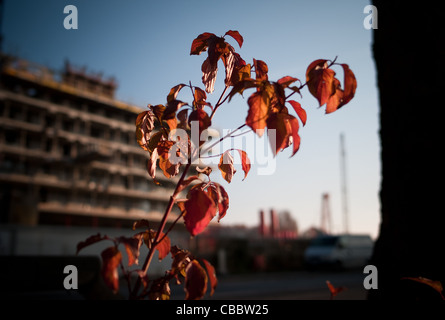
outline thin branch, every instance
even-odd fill
[[[244,124],[239,126],[239,127],[235,129],[231,132],[230,132],[223,137],[219,139],[219,140],[212,144],[204,150],[199,153],[204,153],[204,154],[210,150],[216,145],[221,142],[228,137],[229,137],[235,132],[241,129],[247,125],[245,122]]]
[[[219,107],[221,105],[227,100],[228,96],[228,95],[222,100],[223,97],[227,90],[228,90],[229,86],[227,85],[226,84],[225,88],[222,93],[219,99],[212,112],[210,116],[210,120],[212,120],[214,115],[216,111]]]
[[[191,160],[186,165],[182,174],[170,199],[165,212],[162,219],[157,231],[152,245],[144,262],[142,269],[143,273],[146,274],[151,262],[155,252],[156,247],[159,243],[160,236],[165,226],[169,215],[175,202],[176,197],[179,193],[181,184],[184,180],[191,165]],[[140,291],[141,280],[139,276],[133,291],[129,294],[133,298],[137,298],[139,289]]]

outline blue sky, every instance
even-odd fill
[[[43,1],[5,0],[3,29],[4,37],[3,48],[8,52],[56,69],[61,69],[66,58],[76,66],[87,66],[88,70],[115,77],[119,84],[116,98],[141,106],[163,103],[171,87],[183,82],[201,86],[201,65],[205,56],[189,56],[190,46],[193,39],[201,33],[210,32],[221,35],[230,30],[238,30],[244,38],[243,48],[228,39],[248,64],[253,58],[263,60],[269,65],[269,79],[274,80],[290,75],[304,80],[306,68],[315,58],[334,59],[337,55],[339,63],[347,63],[356,75],[358,86],[355,98],[348,105],[328,116],[305,88],[302,99],[298,98],[308,115],[307,125],[300,130],[301,148],[293,158],[289,158],[291,150],[286,150],[276,158],[276,169],[272,175],[258,175],[255,165],[244,182],[241,167],[230,185],[221,179],[218,172],[213,172],[214,179],[222,183],[229,193],[231,209],[221,223],[257,225],[259,209],[288,210],[297,221],[301,230],[320,223],[321,197],[324,192],[330,193],[333,232],[341,232],[343,228],[340,186],[340,133],[344,132],[347,150],[349,225],[351,232],[366,232],[376,237],[378,230],[380,206],[378,196],[380,180],[379,112],[375,68],[371,50],[373,32],[363,27],[364,8],[370,1],[136,1],[87,1],[65,0]],[[215,116],[213,124],[218,130],[235,128],[244,122],[247,112],[247,92],[244,99],[240,96],[221,107]],[[65,30],[63,7],[72,4],[78,8],[78,30]],[[208,100],[215,104],[223,87],[223,68],[221,64],[215,92]],[[339,79],[343,81],[341,68],[338,72]],[[185,94],[182,99],[186,101],[190,98]]]

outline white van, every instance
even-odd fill
[[[373,241],[369,235],[358,235],[347,234],[343,235],[326,235],[315,238],[311,241],[304,254],[304,260],[305,264],[308,268],[312,268],[324,266],[329,266],[337,268],[356,268],[365,266],[368,262],[372,254],[373,246]]]

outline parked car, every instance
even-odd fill
[[[304,256],[304,261],[307,268],[311,269],[319,267],[352,268],[364,267],[368,262],[372,253],[374,243],[369,235],[360,235],[347,234],[343,235],[324,235],[313,239],[305,251]]]

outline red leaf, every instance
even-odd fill
[[[195,87],[194,96],[194,101],[193,103],[195,107],[200,107],[206,105],[210,105],[207,101],[206,103],[207,96],[204,90],[201,89],[197,87]]]
[[[327,100],[335,93],[334,80],[335,72],[331,69],[328,68],[328,60],[319,59],[312,62],[308,67],[306,73],[306,81],[310,92],[319,102],[320,107],[329,101]]]
[[[164,238],[164,233],[161,232],[160,235],[160,239],[162,239],[163,240],[159,242],[156,247],[156,251],[157,249],[159,254],[158,256],[159,260],[161,260],[165,258],[168,254],[170,252],[171,246],[171,242],[168,236],[165,236]]]
[[[251,164],[250,160],[247,155],[247,153],[243,150],[239,149],[235,149],[239,152],[241,158],[242,170],[243,170],[245,174],[243,180],[247,177],[247,175],[251,168]]]
[[[286,88],[291,84],[296,81],[300,81],[298,80],[300,79],[289,76],[286,76],[281,78],[276,82],[280,85],[285,88]]]
[[[216,275],[215,268],[205,259],[200,259],[202,260],[207,271],[208,277],[210,281],[211,289],[210,296],[212,296],[216,287],[217,287],[218,281]]]
[[[138,115],[135,122],[136,128],[136,138],[138,143],[144,150],[148,150],[148,146],[152,131],[154,128],[154,114],[149,110],[143,112]]]
[[[307,116],[306,112],[301,106],[301,104],[296,101],[292,100],[287,101],[290,103],[296,112],[301,121],[302,121],[303,125],[304,126],[307,120]]]
[[[117,268],[121,262],[122,258],[122,253],[115,247],[117,246],[113,246],[106,249],[101,253],[102,261],[102,268],[101,273],[105,283],[114,293],[117,293],[119,286],[119,277]]]
[[[216,214],[216,210],[217,208],[214,201],[205,192],[196,186],[189,191],[187,196],[188,200],[185,202],[185,206],[186,212],[184,216],[185,226],[192,236],[195,236],[203,231]]]
[[[234,168],[233,161],[233,157],[230,153],[231,150],[227,150],[221,155],[220,160],[218,167],[221,172],[224,179],[229,183],[230,183],[236,171]]]
[[[331,296],[331,300],[339,293],[345,290],[347,288],[342,286],[337,288],[332,285],[330,281],[326,281],[326,283],[330,292]]]
[[[265,81],[269,80],[268,79],[268,74],[267,76],[268,71],[268,67],[266,63],[264,61],[260,60],[253,59],[253,63],[255,70],[256,76],[256,80]]]
[[[248,100],[249,109],[248,114],[246,120],[246,124],[253,130],[261,137],[263,133],[263,129],[266,127],[266,123],[269,113],[269,107],[270,99],[268,95],[263,91],[257,91],[250,96]]]
[[[292,132],[291,133],[292,139],[293,151],[291,157],[295,155],[295,153],[299,150],[300,144],[300,137],[298,133],[299,129],[299,124],[297,118],[294,117],[289,115],[289,118],[288,118],[291,128]]]
[[[344,71],[344,93],[342,101],[338,108],[346,104],[354,97],[357,85],[357,82],[354,73],[352,72],[347,64],[341,64],[342,67]]]
[[[223,36],[228,35],[235,39],[241,48],[243,43],[243,38],[239,33],[239,32],[234,30],[230,30]]]
[[[267,126],[268,130],[275,130],[276,138],[274,142],[271,138],[270,141],[271,147],[274,154],[275,155],[281,150],[285,149],[289,144],[288,141],[292,130],[288,121],[288,114],[282,113],[272,113],[269,117],[267,121]]]
[[[208,187],[206,191],[209,197],[213,200],[216,205],[217,203],[217,208],[219,213],[218,220],[218,222],[225,216],[227,211],[229,207],[229,198],[227,193],[223,187],[219,184],[214,182],[211,182]]]
[[[216,79],[218,69],[217,64],[218,63],[212,63],[211,64],[210,59],[209,57],[204,60],[204,61],[201,68],[203,74],[202,77],[202,81],[206,88],[206,92],[211,94],[214,90],[214,86]]]
[[[212,33],[206,33],[200,34],[197,38],[193,40],[191,48],[190,55],[198,55],[206,50],[208,46],[208,39],[213,36],[216,36]]]
[[[443,287],[441,282],[439,281],[430,280],[430,279],[422,277],[403,277],[400,279],[403,279],[415,281],[429,286],[438,292],[443,300],[445,300],[445,298],[443,294]]]
[[[199,135],[211,125],[211,121],[209,116],[208,115],[205,111],[201,109],[197,109],[197,110],[192,111],[188,119],[190,127],[192,121],[198,121],[199,125]]]
[[[103,240],[113,240],[106,236],[107,235],[102,236],[99,232],[98,234],[88,237],[85,241],[82,241],[77,244],[77,247],[76,254],[78,254],[80,250],[81,250],[86,247]]]
[[[185,289],[186,295],[185,300],[199,300],[204,296],[207,289],[207,283],[208,279],[205,270],[201,266],[197,260],[193,260],[188,264],[186,268]]]
[[[169,93],[167,97],[167,102],[172,102],[170,101],[176,100],[176,98],[179,92],[182,88],[186,86],[186,84],[178,84],[178,85],[172,88]]]
[[[328,68],[328,60],[319,59],[310,64],[306,72],[306,79],[309,90],[314,97],[319,101],[320,107],[326,103],[326,113],[330,113],[335,111],[350,101],[354,97],[357,85],[357,82],[354,74],[346,64],[339,64],[342,66],[344,73],[344,89],[341,88],[340,82],[335,76],[335,72],[331,69]]]
[[[120,244],[121,242],[124,246],[128,257],[128,266],[130,266],[134,264],[138,264],[139,250],[142,243],[142,237],[141,235],[137,235],[131,238],[124,237],[120,237],[117,239]]]
[[[156,181],[155,179],[156,173],[156,165],[158,157],[158,151],[156,147],[151,154],[151,155],[147,162],[147,170],[151,178]]]

